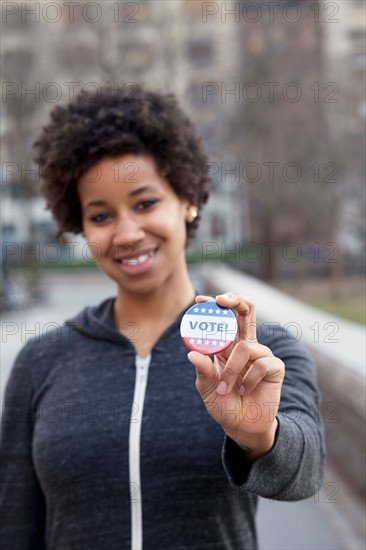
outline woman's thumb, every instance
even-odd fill
[[[218,376],[215,369],[213,364],[209,357],[200,353],[195,351],[190,351],[187,356],[189,361],[195,366],[197,375],[196,385],[197,389],[204,399],[208,394],[213,392],[216,388],[218,381]]]

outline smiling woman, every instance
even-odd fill
[[[19,353],[7,384],[1,446],[2,497],[0,534],[12,550],[38,549],[67,550],[74,548],[97,550],[158,548],[174,550],[210,548],[250,550],[257,548],[255,516],[258,496],[281,500],[298,500],[314,493],[322,480],[324,465],[323,422],[312,413],[319,400],[314,363],[306,350],[280,327],[262,326],[257,340],[255,305],[249,297],[230,292],[214,297],[198,294],[190,279],[185,259],[186,244],[194,234],[208,196],[207,157],[193,125],[179,107],[174,97],[136,87],[135,96],[106,87],[94,102],[81,93],[70,106],[56,107],[35,144],[35,157],[43,174],[42,191],[57,223],[59,237],[64,231],[83,232],[102,272],[116,282],[116,294],[95,307],[88,307],[67,321],[56,336],[30,340]],[[231,311],[238,330],[234,340],[212,358],[195,350],[188,353],[179,331],[185,309],[207,302],[217,302],[217,311]],[[49,405],[60,412],[49,421]],[[73,406],[64,410],[59,404]]]
[[[131,322],[131,308],[129,312],[129,318],[125,319],[126,304],[135,303],[138,295],[144,295],[144,302],[140,313],[136,309],[132,319],[142,328],[146,322],[148,309],[147,299],[157,308],[161,300],[159,310],[164,311],[164,302],[175,304],[173,315],[178,311],[176,307],[184,308],[194,297],[194,290],[190,282],[185,262],[186,224],[195,220],[191,213],[197,209],[188,199],[178,197],[167,180],[159,175],[154,159],[150,156],[129,154],[118,157],[106,157],[98,162],[99,180],[93,179],[94,166],[85,172],[80,179],[77,186],[82,212],[82,223],[85,236],[88,242],[97,245],[98,254],[96,260],[100,268],[116,282],[119,290],[115,305],[115,312],[119,312],[119,323],[122,327],[127,321]],[[119,174],[124,174],[132,165],[134,169],[134,178],[116,177],[111,168],[117,166]],[[176,288],[180,288],[180,295],[176,296]],[[151,350],[145,350],[146,355]]]

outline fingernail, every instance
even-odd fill
[[[242,395],[244,395],[246,390],[245,389],[245,388],[242,384],[239,389],[239,393]]]
[[[218,385],[216,389],[217,393],[222,394],[220,395],[225,395],[228,387],[226,382],[222,381],[218,384]]]
[[[215,297],[218,298],[230,299],[230,296],[227,294],[222,294]]]

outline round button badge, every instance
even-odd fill
[[[183,341],[188,348],[206,355],[213,355],[221,352],[228,348],[235,339],[237,332],[237,322],[235,314],[231,309],[223,307],[212,301],[196,304],[190,307],[184,315],[181,322],[180,329],[181,336]]]

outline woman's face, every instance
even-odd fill
[[[120,288],[130,292],[147,293],[170,281],[177,281],[185,268],[184,252],[186,239],[186,222],[189,216],[190,201],[178,197],[168,182],[157,173],[155,163],[150,156],[129,154],[122,156],[104,158],[86,172],[78,183],[78,192],[82,211],[83,231],[99,267],[118,284]]]

